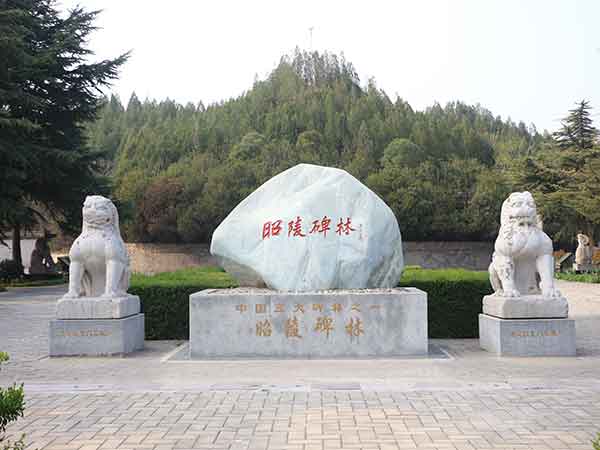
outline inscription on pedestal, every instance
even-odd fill
[[[502,319],[484,314],[479,314],[479,322],[480,344],[483,349],[500,355],[513,356],[572,356],[576,354],[575,323],[574,319]]]
[[[530,337],[559,336],[560,334],[561,333],[555,330],[548,330],[540,331],[532,330],[530,331],[514,331],[510,334],[514,337]]]
[[[120,319],[56,319],[51,321],[49,325],[50,356],[100,355],[123,354],[142,349],[144,341],[144,314],[135,315]]]
[[[111,332],[102,330],[83,330],[79,331],[59,331],[56,336],[63,337],[83,337],[104,336],[111,336],[112,334]]]
[[[427,299],[425,293],[413,288],[396,289],[348,290],[304,292],[283,292],[261,289],[207,290],[190,296],[190,345],[192,358],[247,357],[321,357],[418,355],[427,353]]]

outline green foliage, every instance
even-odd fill
[[[25,448],[23,435],[18,441],[12,442],[7,440],[5,434],[6,428],[9,423],[16,421],[19,417],[23,417],[24,411],[24,395],[23,386],[14,385],[7,388],[0,387],[0,449],[5,450],[21,450]],[[0,352],[0,364],[9,360],[9,356],[4,352]]]
[[[571,245],[576,234],[582,232],[593,237],[600,233],[600,148],[587,149],[583,151],[576,148],[563,148],[554,144],[543,147],[534,155],[519,162],[519,171],[515,177],[515,182],[533,193],[544,221],[544,228],[555,240],[563,245]]]
[[[415,287],[428,293],[428,333],[430,338],[473,338],[478,336],[478,315],[482,310],[482,300],[484,296],[493,293],[487,272],[470,271],[462,269],[411,269],[404,270],[399,286],[410,287]]]
[[[593,237],[600,232],[600,148],[596,143],[598,132],[591,124],[590,107],[587,101],[582,101],[563,122],[563,128],[554,135],[555,140],[549,141],[515,164],[513,176],[514,183],[530,191],[534,194],[544,221],[544,228],[552,236],[554,241],[564,246],[572,246],[575,234],[582,232]]]
[[[152,276],[133,274],[129,292],[140,297],[145,318],[145,327],[146,339],[189,339],[189,296],[194,293],[208,288],[228,288],[237,286],[235,281],[221,269],[212,267],[197,267],[168,273],[163,273]]]
[[[456,102],[416,112],[402,99],[391,100],[372,80],[362,87],[353,65],[334,54],[298,51],[283,59],[265,80],[257,81],[243,96],[213,105],[183,105],[170,101],[141,101],[133,94],[125,108],[115,96],[106,101],[98,121],[86,127],[93,148],[115,156],[110,168],[115,188],[112,196],[119,202],[124,233],[127,240],[206,242],[220,222],[242,199],[271,177],[301,162],[344,168],[371,187],[392,207],[398,218],[405,239],[488,239],[497,232],[498,215],[494,215],[511,187],[508,173],[515,160],[526,155],[545,139],[532,128],[499,119],[481,107]],[[149,216],[132,212],[148,209],[148,198],[170,199],[168,186],[156,187],[166,181],[172,186],[181,186],[182,190],[170,208],[155,206],[153,214],[164,233],[148,233]]]
[[[569,281],[589,283],[600,283],[600,272],[592,273],[584,273],[562,272],[557,272],[554,276],[558,279]]]
[[[20,264],[13,260],[8,259],[0,261],[0,281],[5,282],[9,282],[13,280],[19,279],[22,275],[23,270]]]
[[[592,440],[593,450],[600,450],[600,433],[598,433],[596,438],[593,442]]]
[[[127,60],[127,54],[114,59],[93,63],[88,61],[92,53],[87,47],[89,35],[96,29],[93,24],[98,12],[87,12],[79,6],[64,14],[58,10],[54,0],[16,0],[0,2],[0,120],[0,162],[3,172],[0,182],[0,230],[14,230],[18,239],[20,229],[30,228],[38,222],[53,218],[64,230],[79,224],[82,199],[87,192],[101,192],[106,182],[98,176],[96,164],[101,155],[86,148],[82,123],[95,119],[102,98],[99,90],[107,86],[117,75],[118,68]],[[17,250],[12,258],[20,263],[21,254]]]

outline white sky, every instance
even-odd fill
[[[554,130],[576,100],[589,99],[593,107],[596,126],[600,127],[600,0],[398,0],[358,2],[352,1],[277,0],[273,1],[181,0],[59,0],[59,5],[66,9],[79,4],[90,10],[103,9],[97,23],[102,28],[91,37],[90,46],[100,58],[109,58],[131,49],[133,53],[113,88],[125,103],[134,89],[140,98],[174,99],[182,103],[202,101],[207,104],[239,95],[251,87],[256,74],[262,79],[275,67],[283,54],[292,52],[295,46],[310,48],[309,27],[313,26],[313,49],[342,53],[354,64],[364,85],[371,76],[393,99],[397,94],[417,109],[453,100],[482,104],[496,115],[535,124],[540,129]]]

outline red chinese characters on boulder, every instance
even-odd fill
[[[305,237],[306,235],[302,233],[302,220],[299,216],[294,220],[290,221],[288,224],[288,237]]]
[[[324,237],[326,237],[327,233],[330,229],[330,225],[331,221],[327,216],[324,216],[323,219],[313,221],[313,227],[309,233],[310,234],[319,233],[323,233]]]
[[[263,224],[262,237],[263,240],[272,236],[277,236],[281,233],[282,227],[281,227],[283,220],[277,220],[273,222],[270,221]]]
[[[262,227],[262,239],[264,240],[273,237],[282,235],[282,228],[283,220],[278,220],[265,222]],[[314,234],[322,234],[325,239],[328,231],[332,230],[331,226],[332,220],[326,214],[323,218],[312,221],[312,227],[308,233],[309,235]],[[307,237],[303,232],[302,224],[303,217],[297,216],[296,218],[288,222],[288,238],[299,237]],[[352,221],[350,217],[346,217],[345,223],[343,218],[339,218],[339,223],[337,224],[335,233],[340,236],[345,235],[349,235],[356,230],[352,225]]]
[[[345,223],[344,223],[342,218],[340,218],[340,220],[336,228],[336,233],[341,236],[342,234],[349,235],[351,231],[356,231],[355,229],[351,227],[351,220],[348,216]]]

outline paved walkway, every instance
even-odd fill
[[[27,395],[26,416],[8,429],[13,437],[25,432],[31,449],[66,450],[161,450],[198,448],[243,449],[382,449],[411,448],[446,449],[592,449],[590,441],[600,429],[600,285],[560,282],[560,289],[568,296],[573,317],[577,320],[578,356],[574,358],[499,358],[479,350],[477,340],[432,340],[439,356],[423,359],[349,360],[311,360],[187,361],[174,358],[182,343],[173,341],[147,341],[145,351],[123,358],[47,358],[47,326],[63,288],[38,288],[15,290],[0,294],[0,349],[10,352],[12,360],[0,371],[0,386],[15,381],[24,382]]]

